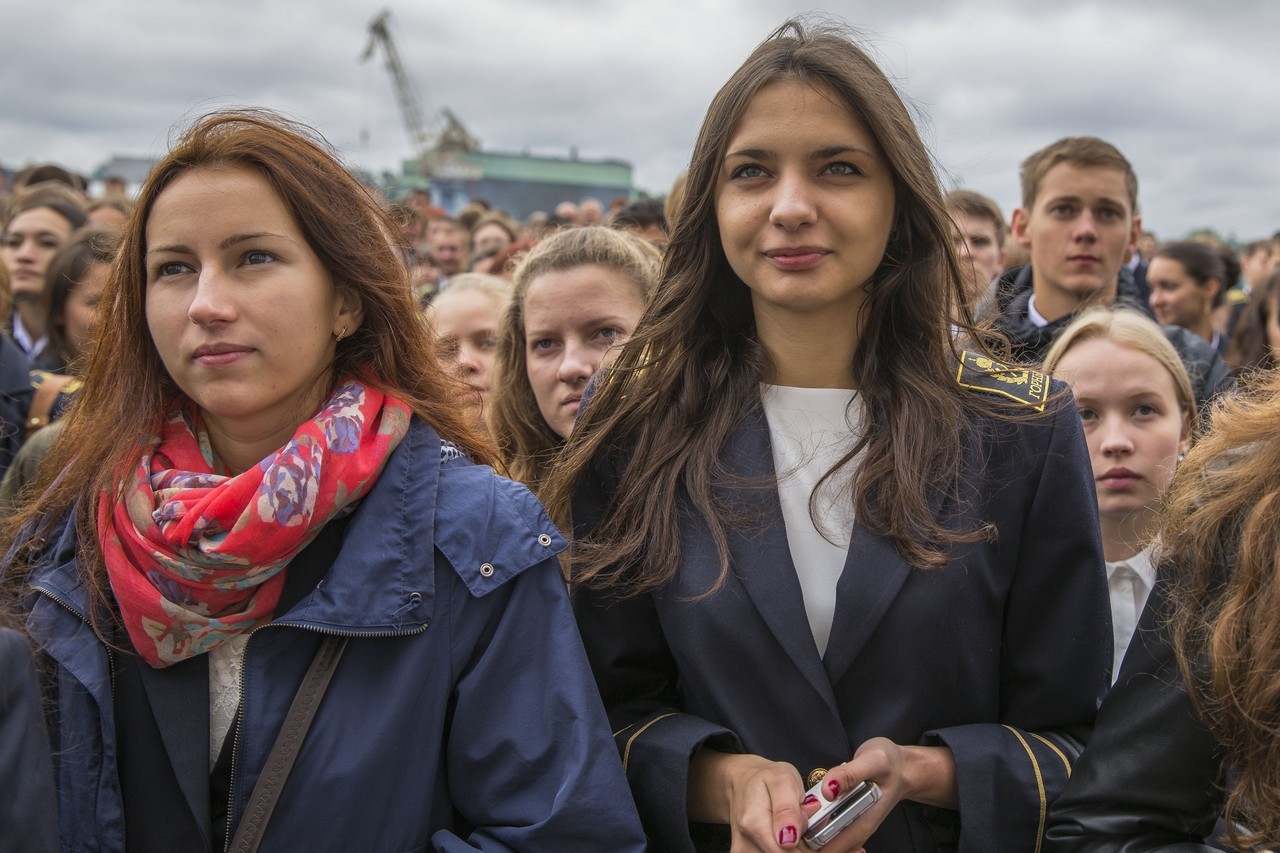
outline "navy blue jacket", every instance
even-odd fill
[[[1045,418],[1018,423],[991,421],[983,445],[965,448],[965,490],[961,503],[938,507],[939,517],[995,523],[994,541],[957,546],[947,567],[927,571],[912,569],[890,542],[855,524],[839,585],[827,654],[820,656],[810,630],[775,488],[742,488],[741,482],[772,483],[774,476],[769,427],[758,400],[750,402],[722,455],[726,469],[742,479],[717,491],[727,507],[743,507],[752,524],[727,531],[731,568],[722,588],[704,597],[719,573],[715,547],[705,525],[690,512],[682,521],[682,563],[676,581],[650,595],[619,601],[602,592],[575,592],[575,610],[633,791],[654,851],[724,850],[722,833],[689,823],[685,803],[688,760],[701,745],[788,762],[807,780],[813,771],[850,760],[857,746],[878,735],[902,744],[946,745],[958,768],[959,813],[905,802],[892,811],[866,845],[867,853],[931,853],[942,850],[1024,853],[1038,849],[1048,805],[1065,783],[1109,677],[1109,608],[1091,469],[1078,415],[1060,383],[1053,386],[1062,395]],[[574,497],[575,530],[593,528],[621,475],[621,463],[602,459]]]
[[[291,609],[254,631],[246,647],[240,722],[232,777],[231,824],[237,823],[322,633],[352,636],[265,832],[263,851],[557,851],[644,850],[643,838],[586,661],[555,556],[565,543],[527,490],[461,458],[441,464],[441,441],[434,431],[417,420],[350,521],[325,579]],[[84,619],[88,602],[77,560],[75,530],[69,525],[34,578],[28,629],[56,664],[54,739],[62,844],[73,851],[125,851],[126,844],[112,696],[115,662]],[[195,814],[207,816],[208,726],[192,737],[165,736],[170,760],[193,790],[183,790]]]

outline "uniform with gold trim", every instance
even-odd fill
[[[845,567],[837,585],[835,615],[826,656],[820,658],[810,629],[775,489],[724,489],[720,494],[759,515],[763,523],[729,533],[731,573],[718,593],[698,599],[717,578],[716,550],[701,519],[685,521],[680,574],[671,586],[627,601],[584,589],[575,592],[575,611],[653,851],[727,850],[727,828],[689,824],[685,805],[688,761],[701,745],[793,763],[808,784],[820,770],[848,760],[861,742],[883,735],[901,744],[948,745],[956,760],[960,808],[958,812],[904,802],[894,809],[867,844],[868,853],[945,850],[1032,853],[1040,848],[1048,805],[1064,786],[1109,679],[1109,609],[1093,482],[1079,418],[1063,385],[1022,367],[1007,367],[968,353],[957,368],[957,381],[978,394],[1017,400],[1029,410],[1027,420],[989,420],[981,446],[966,447],[963,500],[938,506],[941,515],[969,528],[975,518],[996,524],[995,541],[956,546],[948,566],[927,572],[911,568],[888,541],[855,524]],[[744,403],[744,414],[722,454],[729,472],[767,482],[774,476],[769,428],[758,398]],[[595,526],[623,465],[612,457],[599,460],[574,497],[574,525],[580,535]]]

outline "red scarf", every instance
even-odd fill
[[[200,654],[273,615],[285,581],[284,567],[315,538],[327,521],[354,510],[356,503],[371,489],[391,453],[407,432],[411,412],[405,404],[350,379],[339,383],[330,399],[313,418],[301,424],[290,442],[252,468],[232,477],[215,474],[209,441],[192,406],[178,407],[167,417],[162,436],[148,444],[119,502],[104,492],[99,502],[98,531],[108,576],[129,635],[139,654],[157,669]]]

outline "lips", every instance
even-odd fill
[[[581,394],[574,394],[566,397],[561,401],[561,406],[572,407],[576,413],[581,401]]]
[[[829,252],[821,247],[808,246],[782,247],[764,251],[765,257],[777,268],[788,271],[809,269],[818,264]]]
[[[1095,256],[1087,255],[1073,255],[1068,257],[1068,261],[1071,263],[1085,265],[1093,265],[1101,263],[1101,259]]]
[[[235,363],[254,351],[252,347],[230,343],[213,343],[201,345],[193,352],[192,359],[202,365],[212,367],[224,366]]]
[[[1107,470],[1097,480],[1110,490],[1120,491],[1131,489],[1141,481],[1141,475],[1126,468],[1117,466]]]

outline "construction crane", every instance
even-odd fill
[[[362,62],[369,61],[380,45],[385,58],[385,66],[392,77],[403,122],[419,162],[426,163],[433,148],[448,148],[474,151],[478,149],[478,141],[469,134],[458,119],[447,109],[442,110],[443,122],[438,118],[429,126],[423,115],[418,94],[406,72],[388,27],[391,11],[385,8],[368,24],[369,40],[360,58]],[[444,130],[436,130],[443,123]]]

